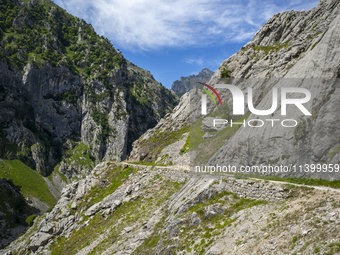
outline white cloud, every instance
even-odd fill
[[[191,58],[186,58],[182,61],[189,64],[194,64],[198,65],[203,66],[204,60],[201,58],[189,57]]]
[[[90,0],[56,0],[55,2],[71,13],[84,19],[92,24],[98,33],[103,34],[110,39],[116,45],[122,48],[148,50],[170,46],[174,47],[191,46],[204,46],[218,43],[250,40],[258,29],[274,14],[280,11],[289,10],[293,7],[301,8],[312,7],[310,3],[304,3],[309,0],[301,0],[298,4],[291,2],[282,7],[283,2],[272,0],[268,1],[262,0],[98,0],[94,1]]]

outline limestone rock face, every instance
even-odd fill
[[[248,120],[255,119],[265,121],[265,119],[277,119],[281,121],[285,119],[292,119],[297,120],[298,124],[295,128],[287,128],[277,124],[274,129],[271,125],[265,125],[261,128],[241,128],[209,159],[208,164],[228,164],[240,166],[245,165],[275,164],[303,166],[307,164],[335,164],[339,163],[338,142],[340,135],[338,128],[339,120],[336,113],[340,110],[339,100],[340,86],[339,74],[340,66],[340,58],[339,49],[340,35],[338,28],[340,24],[339,1],[322,1],[317,7],[305,12],[287,12],[275,15],[257,32],[252,41],[246,44],[242,50],[223,62],[221,67],[228,65],[234,77],[247,77],[247,80],[234,79],[233,83],[245,91],[246,87],[251,86],[256,92],[254,98],[258,100],[257,109],[269,109],[272,104],[271,88],[294,87],[300,87],[309,90],[312,98],[304,105],[313,116],[306,116],[298,109],[288,108],[288,116],[282,116],[279,109],[270,116],[261,116],[250,114]],[[299,171],[280,174],[285,176],[292,175],[300,177],[306,177],[319,178],[331,180],[340,179],[338,174],[328,171]],[[210,81],[211,86],[223,82],[219,76],[221,71],[217,71]],[[240,64],[240,59],[245,55],[249,55],[254,60],[249,60],[246,65]],[[228,101],[226,93],[221,90],[221,95],[224,101]],[[210,110],[216,108],[212,104]],[[265,79],[256,79],[256,78],[268,77]],[[278,42],[275,46],[274,42]]]
[[[203,68],[197,75],[191,75],[187,77],[181,77],[180,80],[176,80],[172,85],[171,88],[177,95],[181,96],[185,93],[189,91],[189,90],[197,85],[197,82],[207,82],[211,77],[215,73],[207,68]]]
[[[63,144],[70,140],[82,142],[89,148],[87,152],[96,160],[123,160],[131,149],[132,142],[154,125],[177,104],[177,96],[171,91],[165,88],[155,80],[150,73],[130,63],[122,65],[112,78],[113,87],[110,92],[101,81],[91,81],[89,85],[84,86],[85,81],[79,76],[73,74],[68,68],[47,66],[37,69],[30,62],[24,69],[24,74],[10,70],[9,66],[1,61],[0,66],[1,76],[0,81],[1,91],[0,110],[1,138],[4,145],[1,149],[0,157],[12,159],[18,158],[45,177],[61,159],[62,155],[65,150]],[[64,172],[72,172],[78,174],[85,174],[89,172],[83,167],[77,167],[75,161],[63,160],[61,169],[65,169]],[[129,74],[122,77],[122,73]]]
[[[217,106],[208,97],[207,110],[209,116],[205,117],[201,115],[201,90],[194,89],[182,96],[180,106],[186,105],[189,111],[174,109],[173,113],[167,116],[153,129],[149,130],[138,140],[134,143],[131,157],[134,161],[147,159],[151,149],[152,141],[158,134],[175,128],[177,121],[172,122],[187,117],[187,125],[191,124],[191,131],[198,135],[198,130],[204,144],[193,151],[190,159],[193,166],[195,163],[213,165],[234,165],[238,167],[247,165],[251,166],[265,164],[270,164],[299,166],[307,163],[324,164],[337,164],[339,160],[339,120],[337,116],[339,109],[340,62],[339,47],[340,35],[338,29],[340,18],[338,1],[320,1],[318,6],[308,11],[290,11],[277,14],[270,19],[241,50],[225,60],[207,83],[214,87],[218,84],[232,84],[241,89],[247,102],[247,88],[251,87],[253,91],[253,100],[255,109],[270,109],[272,105],[272,89],[277,87],[279,99],[282,87],[299,87],[307,89],[311,94],[311,99],[304,105],[313,116],[305,116],[300,110],[293,106],[287,108],[288,116],[281,115],[280,100],[274,113],[264,116],[251,114],[245,103],[245,114],[248,120],[267,123],[262,128],[241,127],[233,133],[225,131],[226,126],[212,127],[213,119],[220,118],[235,121],[241,117],[232,114],[233,104],[231,94],[225,89],[217,89],[223,103],[223,107]],[[285,176],[292,175],[299,177],[321,178],[331,180],[340,179],[339,174],[311,171],[301,171],[295,171],[281,173]],[[285,119],[294,119],[298,124],[293,128],[283,127],[280,123]],[[160,155],[164,158],[172,148],[164,147]],[[265,119],[276,119],[278,125],[273,126]],[[231,78],[223,78],[225,70],[229,70]],[[180,156],[178,150],[172,158]],[[160,163],[162,158],[155,158]],[[200,129],[195,128],[200,125]]]

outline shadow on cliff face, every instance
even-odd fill
[[[23,196],[21,192],[21,187],[14,184],[12,180],[8,180],[1,178],[0,183],[1,188],[0,191],[0,247],[1,249],[7,246],[11,242],[16,239],[19,235],[25,232],[28,225],[30,225],[26,221],[27,217],[34,214],[38,213],[37,209],[34,208],[29,205]]]

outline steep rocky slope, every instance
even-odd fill
[[[171,162],[175,164],[189,165],[188,151],[185,147],[184,150],[180,151],[184,146],[188,138],[189,126],[189,116],[190,112],[189,101],[189,93],[187,93],[182,96],[179,104],[174,108],[173,112],[166,115],[154,128],[150,129],[137,140],[133,144],[133,149],[131,152],[129,160],[132,161],[138,161],[153,162],[157,160],[164,164],[168,164]],[[170,149],[170,153],[163,153],[165,147],[166,148]]]
[[[313,254],[317,253],[332,254],[339,251],[340,198],[339,192],[325,191],[304,187],[253,180],[244,180],[227,177],[207,177],[192,176],[187,172],[177,168],[163,167],[150,167],[106,162],[96,166],[85,179],[73,182],[64,188],[61,199],[51,212],[37,218],[27,233],[0,252],[0,254],[57,254],[211,254],[270,254],[274,252],[278,254]]]
[[[261,128],[241,128],[221,146],[207,163],[242,165],[256,165],[272,163],[287,165],[322,164],[326,163],[335,164],[340,163],[339,152],[339,140],[340,134],[338,129],[339,121],[337,114],[339,110],[339,81],[340,59],[339,48],[340,36],[338,28],[340,24],[339,1],[320,1],[318,7],[306,12],[288,12],[276,15],[267,22],[256,34],[251,42],[245,45],[241,51],[222,63],[222,67],[226,65],[235,77],[260,78],[268,76],[277,78],[268,80],[262,79],[249,79],[243,82],[235,82],[242,90],[251,85],[255,91],[254,102],[258,101],[257,109],[270,109],[272,102],[271,88],[294,87],[300,87],[309,90],[312,98],[305,105],[313,116],[305,116],[301,111],[291,107],[287,116],[282,116],[279,110],[268,116],[258,116],[250,113],[249,119],[265,120],[269,118],[282,120],[287,119],[297,120],[298,124],[293,128],[286,128],[281,125],[276,125],[274,129],[270,125],[266,125]],[[340,175],[336,172],[324,171],[298,171],[287,175],[328,179],[331,180],[340,179]],[[213,77],[209,84],[216,84],[221,82],[219,76],[220,69]],[[226,93],[221,92],[223,98],[227,98]],[[244,66],[238,65],[244,60]]]
[[[171,87],[171,88],[178,96],[182,96],[183,94],[187,92],[194,86],[196,86],[197,82],[207,82],[211,77],[215,73],[207,68],[203,68],[197,75],[191,75],[187,77],[182,77],[178,80],[174,81]]]
[[[209,116],[201,117],[201,90],[194,89],[190,90],[190,103],[187,95],[181,98],[181,104],[186,106],[191,111],[182,116],[191,116],[189,123],[191,127],[190,131],[191,162],[192,166],[203,164],[216,165],[254,166],[264,164],[288,165],[321,164],[327,163],[334,164],[339,164],[339,119],[337,115],[339,108],[339,74],[340,66],[339,45],[340,35],[338,31],[339,23],[339,1],[321,1],[316,8],[304,12],[290,11],[274,15],[255,35],[253,39],[232,56],[224,61],[208,83],[213,87],[217,84],[233,84],[243,91],[246,99],[248,86],[253,89],[253,101],[256,109],[270,109],[272,105],[272,87],[279,88],[279,94],[282,87],[300,87],[309,90],[312,98],[305,105],[313,116],[306,116],[299,110],[289,106],[287,116],[281,116],[280,104],[272,115],[261,116],[250,113],[247,105],[243,116],[232,114],[233,104],[231,94],[225,89],[217,89],[224,107],[216,106],[208,96],[207,112]],[[217,118],[242,121],[256,120],[252,124],[262,121],[267,124],[260,128],[237,126],[217,129],[212,127],[212,121]],[[321,178],[331,180],[340,179],[340,174],[313,171],[305,172],[296,171],[282,174],[303,177]],[[182,115],[175,109],[171,116],[161,121],[162,125],[145,134],[167,131],[164,127],[172,128],[172,118]],[[136,141],[131,155],[138,155],[151,141],[147,134]],[[279,122],[285,119],[294,119],[299,124],[294,128],[285,128]],[[265,120],[272,119],[280,120],[274,128]],[[173,152],[172,158],[177,158],[179,150]],[[144,159],[139,156],[134,159]]]

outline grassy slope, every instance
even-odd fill
[[[48,187],[41,175],[18,160],[4,160],[0,162],[0,178],[12,179],[14,184],[21,187],[21,192],[25,198],[30,197],[35,197],[51,206],[56,205],[56,200],[48,188]]]

